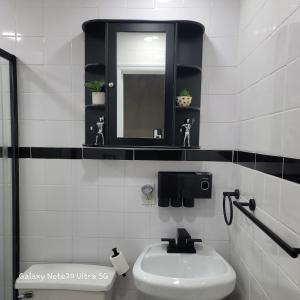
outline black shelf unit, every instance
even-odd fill
[[[106,37],[107,39],[106,30],[107,24],[104,22],[97,22],[93,20],[83,24],[82,28],[85,33],[85,81],[104,80],[106,81]],[[85,143],[93,143],[95,140],[95,133],[96,127],[92,132],[90,128],[98,121],[100,116],[104,116],[105,122],[106,124],[107,116],[107,112],[106,105],[102,105],[92,104],[92,93],[86,89],[85,92]],[[106,131],[104,136],[107,136]]]
[[[200,109],[201,99],[202,60],[203,38],[204,29],[201,24],[192,22],[177,22],[176,27],[176,54],[175,58],[176,62],[176,76],[175,81],[176,85],[176,95],[178,95],[182,89],[187,89],[191,93],[192,99],[191,107],[176,107],[175,120],[175,146],[182,146],[183,134],[180,134],[180,128],[187,118],[191,119],[193,123],[191,133],[191,146],[199,146]]]
[[[108,64],[110,52],[108,45],[108,34],[110,26],[115,23],[137,23],[147,25],[147,24],[164,23],[172,24],[175,30],[174,39],[172,50],[174,55],[173,67],[174,69],[174,81],[171,86],[173,90],[174,100],[172,107],[169,107],[172,117],[172,142],[165,146],[182,147],[183,136],[180,132],[180,127],[188,117],[193,120],[193,124],[191,132],[191,147],[199,147],[199,141],[200,110],[201,96],[202,56],[203,36],[205,29],[203,25],[197,22],[180,20],[168,21],[134,20],[118,20],[96,19],[87,21],[83,23],[82,28],[85,33],[85,80],[104,80],[107,84],[109,81],[109,66]],[[94,143],[95,139],[95,131],[91,131],[90,127],[96,123],[100,116],[104,115],[105,121],[105,145],[110,145],[109,126],[109,122],[114,120],[109,120],[109,101],[108,97],[107,86],[105,86],[106,90],[106,98],[105,105],[93,105],[91,92],[86,90],[85,95],[85,144],[90,145]],[[181,90],[187,88],[193,97],[191,106],[186,108],[176,107],[176,97]]]
[[[193,111],[200,111],[200,107],[189,106],[185,107],[176,106],[176,110],[181,111],[190,111],[188,110]]]
[[[87,72],[94,73],[105,72],[105,64],[101,63],[89,63],[91,64],[86,64],[85,67],[85,71]]]
[[[203,69],[199,66],[195,65],[184,64],[186,65],[182,64],[178,64],[177,66],[177,70],[182,71],[187,70],[191,72],[193,71],[197,73],[197,72],[201,72],[202,70]]]
[[[101,109],[105,109],[105,104],[87,104],[89,105],[85,105],[86,109],[99,109],[97,108]]]

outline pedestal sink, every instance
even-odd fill
[[[140,255],[134,265],[133,270],[133,275],[135,284],[138,290],[154,299],[200,300],[219,300],[225,298],[234,290],[236,278],[235,272],[225,259],[221,256],[212,248],[204,244],[196,246],[196,254],[168,254],[166,248],[166,244],[160,243],[148,246]]]

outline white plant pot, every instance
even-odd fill
[[[190,96],[177,96],[176,100],[177,106],[182,107],[187,107],[191,105],[192,101],[192,97]]]
[[[92,92],[92,104],[104,105],[105,103],[105,93],[103,92]]]

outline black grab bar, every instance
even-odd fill
[[[297,258],[300,253],[300,248],[294,248],[292,247],[288,244],[281,238],[259,220],[248,210],[243,206],[249,206],[250,210],[254,211],[256,207],[256,204],[254,199],[250,199],[249,203],[242,203],[237,201],[233,201],[233,205],[235,206],[244,214],[265,233],[277,244],[287,253],[293,258]],[[227,220],[226,212],[224,209],[224,213],[225,221]],[[224,193],[225,195],[223,199],[225,199],[227,195]],[[230,197],[228,197],[230,202],[232,201]],[[232,220],[232,217],[229,218]]]

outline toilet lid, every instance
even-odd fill
[[[90,291],[106,291],[110,290],[116,277],[116,274],[113,268],[104,266],[80,264],[36,264],[27,269],[24,273],[21,273],[16,281],[15,286],[16,289],[34,290],[35,289],[52,289],[67,290]]]

